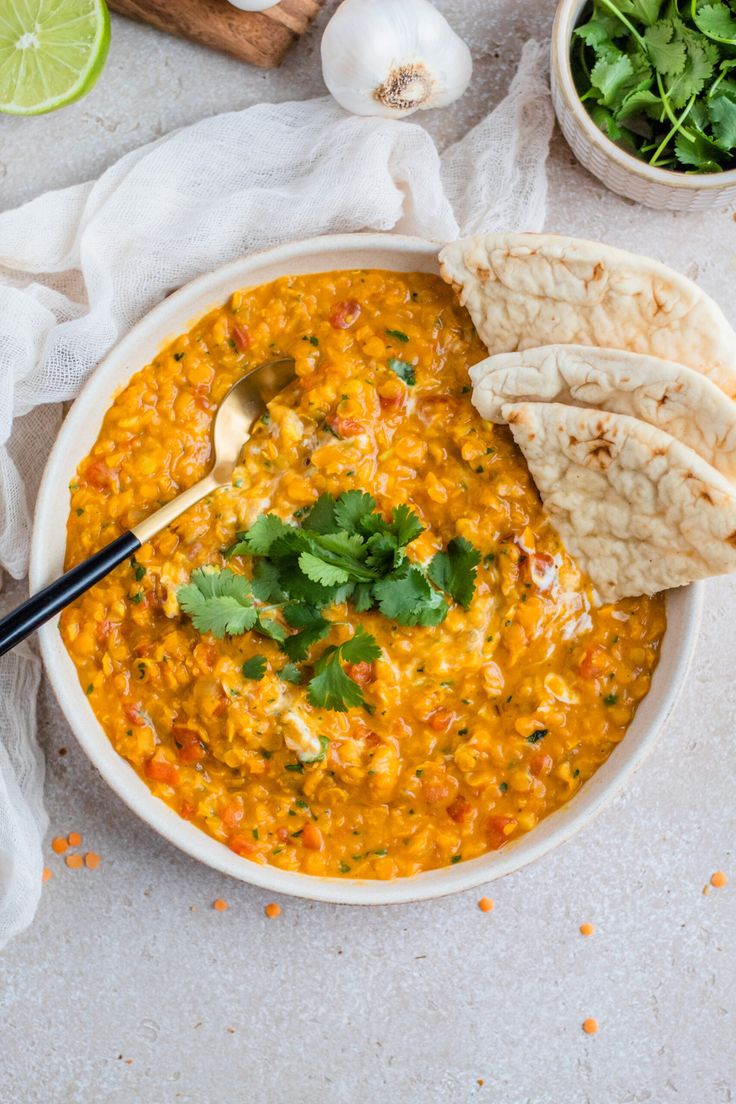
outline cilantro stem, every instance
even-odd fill
[[[600,0],[600,3],[624,24],[637,41],[648,59],[649,53],[647,47],[646,42],[626,16],[609,0]]]
[[[664,86],[661,75],[657,71],[657,83],[664,111],[671,123],[687,138],[691,141],[695,141],[695,136],[693,132],[678,125],[678,120],[673,111],[670,104],[667,91]],[[669,134],[667,141],[671,136]],[[680,122],[683,120],[681,116]]]
[[[662,141],[649,163],[653,166],[657,164],[659,156],[664,150],[667,145],[677,132],[682,130],[682,123],[688,115],[694,104],[697,96],[693,95],[688,104],[669,132]]]

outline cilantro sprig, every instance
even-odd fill
[[[571,58],[578,92],[594,122],[615,143],[653,165],[685,172],[713,173],[736,167],[736,7],[728,0],[591,0],[573,34]]]
[[[283,681],[301,684],[314,646],[328,636],[336,624],[323,613],[328,608],[348,601],[358,613],[374,610],[403,625],[437,626],[447,617],[450,599],[467,609],[473,597],[480,554],[465,538],[455,538],[426,565],[410,560],[406,548],[425,530],[409,506],[397,505],[388,518],[379,512],[373,496],[354,489],[335,497],[324,493],[296,525],[273,514],[261,515],[248,530],[240,533],[225,553],[228,559],[248,558],[252,565],[252,579],[227,568],[196,568],[189,584],[179,588],[177,595],[181,610],[190,616],[196,629],[220,637],[253,631],[274,641],[289,661],[276,672]],[[376,660],[381,653],[374,637],[358,626],[352,638],[340,644],[327,646],[315,660],[306,693],[311,705],[339,711],[366,704],[362,689],[343,666]],[[265,675],[266,660],[258,655],[243,666],[244,677],[259,680]]]

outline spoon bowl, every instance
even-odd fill
[[[295,360],[289,356],[280,356],[253,368],[232,386],[219,405],[213,424],[214,463],[208,474],[133,528],[64,574],[0,620],[0,656],[11,649],[139,549],[144,544],[202,498],[230,482],[233,471],[255,424],[265,411],[269,402],[295,378]]]

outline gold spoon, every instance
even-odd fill
[[[265,362],[251,370],[233,385],[224,397],[216,413],[212,430],[214,463],[207,475],[133,528],[38,592],[0,621],[0,656],[8,651],[97,582],[198,501],[220,488],[230,484],[232,473],[255,424],[265,411],[268,403],[295,378],[295,363],[293,357],[284,356]]]

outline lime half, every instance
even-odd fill
[[[110,19],[105,0],[0,0],[0,112],[18,115],[34,115],[47,112],[73,102],[91,89],[103,67],[108,51],[110,36]]]

